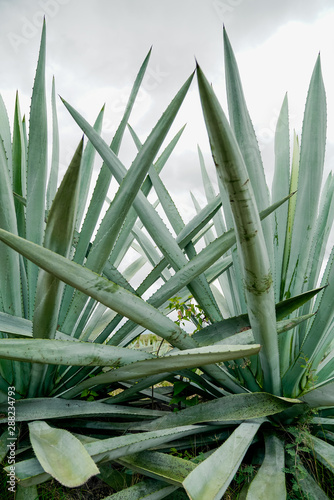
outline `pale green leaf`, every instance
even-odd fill
[[[217,168],[217,172],[228,193],[235,224],[237,242],[244,282],[244,288],[250,320],[254,335],[257,341],[263,346],[260,355],[260,360],[264,375],[264,388],[270,392],[281,394],[281,383],[279,369],[279,358],[277,336],[275,325],[275,310],[274,291],[269,259],[254,194],[247,169],[234,135],[230,127],[222,109],[211,87],[199,67],[197,71],[199,89],[204,117],[210,141],[212,154]]]
[[[45,420],[58,418],[83,417],[91,417],[104,416],[108,415],[113,418],[119,418],[123,420],[135,417],[142,419],[161,417],[165,412],[150,409],[134,408],[127,406],[123,406],[106,404],[96,401],[92,402],[88,401],[74,400],[70,401],[59,398],[38,398],[34,399],[21,399],[16,401],[16,421],[20,422],[36,420]],[[8,413],[8,402],[0,404],[0,409],[1,413]],[[9,423],[7,417],[0,420],[1,424]]]
[[[286,292],[292,295],[301,292],[305,278],[308,274],[307,265],[317,216],[324,163],[326,132],[326,96],[321,71],[320,54],[314,68],[309,87],[304,116],[301,143],[298,190],[291,245],[291,250],[285,288]]]
[[[170,494],[174,492],[179,487],[170,485],[162,481],[150,480],[148,479],[127,488],[104,498],[103,500],[159,500],[166,497]]]
[[[93,234],[106,198],[111,180],[111,172],[107,166],[103,164],[98,177],[80,234],[74,257],[74,261],[81,264],[83,263]],[[110,148],[116,155],[118,155],[122,139],[139,90],[150,58],[151,50],[150,50],[143,63],[134,82],[124,114],[111,143]],[[65,318],[72,299],[73,289],[66,287],[60,318],[60,323],[63,324]],[[95,128],[99,125],[95,123]]]
[[[283,442],[277,437],[275,435],[265,434],[265,457],[263,462],[255,477],[252,481],[248,490],[246,498],[248,500],[266,500],[269,498],[279,498],[280,500],[284,500],[286,496],[285,474],[283,470],[285,464],[284,457],[285,451]]]
[[[57,189],[59,166],[59,135],[56,102],[55,80],[53,76],[52,85],[52,95],[51,99],[52,111],[52,149],[51,164],[51,168],[48,181],[47,189],[46,204],[47,210],[50,210],[51,205],[54,198],[56,194]]]
[[[96,376],[84,381],[68,391],[62,396],[68,399],[79,393],[96,385],[113,383],[113,382],[136,379],[168,371],[176,371],[180,369],[197,367],[239,358],[259,353],[261,346],[254,344],[250,346],[212,346],[180,351],[169,352],[163,357],[141,361]]]
[[[156,479],[162,480],[177,486],[181,486],[183,481],[196,467],[192,462],[174,456],[153,451],[147,451],[136,454],[125,456],[117,461],[124,466],[140,473]]]
[[[220,500],[228,487],[239,467],[244,456],[247,451],[260,427],[261,423],[249,423],[240,424],[237,428],[225,442],[222,446],[221,446],[208,458],[194,469],[186,478],[182,483],[187,492],[190,500],[202,500],[205,498],[212,500]]]
[[[295,400],[276,397],[266,393],[252,393],[227,396],[186,409],[174,414],[167,415],[145,426],[146,430],[161,429],[175,426],[206,422],[215,422],[234,420],[242,420],[258,418],[278,413],[296,404],[300,404],[300,400]]]
[[[280,200],[290,192],[290,167],[289,169],[290,159],[289,124],[287,95],[285,95],[276,126],[275,137],[275,168],[272,186],[272,202]],[[288,213],[288,207],[285,203],[273,214],[274,226],[274,252],[275,274],[275,293],[276,301],[281,300],[281,283],[285,242]]]
[[[61,483],[67,487],[76,487],[82,485],[92,476],[99,473],[98,469],[83,445],[72,434],[65,430],[51,427],[44,421],[38,421],[29,423],[29,434],[31,443],[36,456],[45,471],[51,475]]]
[[[27,164],[27,196],[26,219],[26,238],[38,244],[42,244],[44,232],[45,206],[45,202],[47,175],[47,116],[45,88],[45,61],[46,45],[45,22],[44,22],[41,40],[40,50],[32,96],[30,112],[29,127],[29,140]],[[33,316],[35,292],[37,283],[38,268],[31,262],[27,262],[27,268],[29,287],[29,320]]]
[[[266,181],[260,151],[252,122],[247,108],[237,63],[229,40],[225,28],[223,29],[224,42],[225,77],[230,123],[236,138],[247,169],[251,184],[253,188],[257,206],[259,211],[265,209],[269,204],[269,193]],[[263,224],[263,230],[268,251],[270,263],[273,263],[272,246],[272,229],[271,220],[269,219]]]

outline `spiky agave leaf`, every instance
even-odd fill
[[[262,368],[264,372],[263,385],[265,389],[276,394],[281,394],[281,386],[277,334],[275,324],[275,307],[273,283],[268,255],[260,222],[259,215],[249,177],[246,167],[233,133],[213,91],[200,68],[197,68],[199,90],[204,116],[209,136],[212,153],[217,169],[217,173],[221,179],[228,193],[235,223],[236,235],[242,267],[244,282],[244,289],[250,320],[255,337],[263,347],[260,356]]]

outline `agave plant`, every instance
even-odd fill
[[[159,175],[181,136],[182,129],[167,146],[163,143],[194,77],[190,75],[143,144],[129,127],[139,152],[128,170],[117,156],[149,59],[149,52],[135,80],[124,115],[109,147],[100,136],[104,107],[92,127],[67,101],[62,101],[88,139],[86,148],[81,140],[61,184],[57,187],[59,152],[55,87],[52,92],[53,130],[51,171],[47,166],[47,125],[45,79],[45,29],[44,25],[31,105],[28,134],[21,116],[17,97],[12,134],[2,100],[0,127],[1,180],[0,205],[1,274],[0,411],[8,416],[1,419],[1,450],[7,450],[6,442],[17,437],[15,471],[18,493],[36,499],[37,485],[53,477],[69,488],[80,485],[95,474],[116,489],[114,467],[122,466],[151,478],[107,498],[170,498],[179,487],[191,499],[220,499],[249,451],[264,461],[247,492],[247,498],[261,498],[270,493],[285,499],[284,442],[300,442],[300,425],[307,416],[307,439],[319,460],[331,466],[331,395],[331,336],[332,318],[330,285],[331,256],[320,287],[316,288],[321,267],[317,256],[323,256],[332,218],[333,183],[330,176],[320,197],[325,137],[325,107],[319,60],[312,78],[304,119],[300,160],[297,140],[290,174],[286,99],[277,128],[275,188],[270,202],[254,132],[248,115],[232,50],[225,33],[226,70],[231,126],[201,70],[197,68],[199,90],[215,163],[221,180],[219,197],[213,193],[200,158],[209,203],[185,225]],[[170,298],[187,298],[191,293],[210,324],[191,335],[168,317]],[[173,414],[162,410],[171,399],[158,382],[178,383],[185,379],[189,396],[199,395],[201,403]],[[181,450],[189,447],[193,439],[211,449],[200,464],[168,454],[170,448]],[[133,346],[133,340],[151,331],[172,348],[154,354]],[[88,208],[85,212],[95,152],[104,160]],[[302,465],[290,468],[309,495],[318,488],[306,468],[300,480]],[[154,189],[174,235],[146,197]],[[152,270],[135,290],[130,279],[148,262]],[[121,273],[122,261],[130,250],[139,256]],[[112,175],[121,186],[110,202],[108,192]],[[11,397],[15,397],[16,419],[14,432],[8,425],[14,404]],[[199,252],[195,244],[204,237],[208,244]],[[314,407],[329,407],[315,417],[312,413]],[[302,239],[296,227],[303,221],[305,234]],[[153,401],[161,402],[157,410],[150,407]],[[104,202],[110,205],[102,218]],[[218,235],[213,236],[211,219]],[[298,183],[298,194],[291,197]]]

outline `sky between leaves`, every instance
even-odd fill
[[[196,58],[213,86],[226,111],[223,59],[222,26],[224,22],[236,55],[243,83],[245,95],[261,148],[268,183],[271,187],[273,165],[274,133],[278,113],[286,91],[289,99],[291,135],[294,128],[300,134],[308,85],[316,58],[320,50],[328,105],[328,139],[325,172],[334,168],[334,80],[332,52],[334,44],[334,3],[330,0],[218,0],[45,0],[0,0],[0,47],[1,73],[0,90],[12,121],[15,91],[19,89],[22,112],[29,116],[29,105],[38,52],[42,21],[45,14],[47,25],[47,75],[48,95],[50,101],[52,76],[55,75],[57,92],[63,97],[92,123],[102,105],[106,103],[103,137],[109,143],[120,120],[135,76],[151,45],[153,50],[148,73],[130,122],[143,142],[179,88],[194,69]],[[185,220],[189,220],[195,214],[189,194],[190,189],[204,206],[205,200],[200,180],[197,144],[202,148],[213,181],[215,176],[199,100],[197,86],[194,82],[169,137],[186,123],[186,129],[162,176]],[[65,170],[81,136],[80,131],[59,100],[58,105],[61,145],[61,172]],[[136,151],[128,133],[119,155],[128,169]]]

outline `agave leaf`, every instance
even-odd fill
[[[302,464],[300,459],[297,456],[296,462],[289,456],[287,456],[287,466],[293,469],[295,474],[298,485],[305,495],[308,500],[329,500],[329,498],[316,482],[313,477],[305,468]]]
[[[76,218],[77,202],[79,191],[80,173],[80,169],[83,146],[83,139],[82,139],[53,201],[48,217],[45,234],[44,243],[45,247],[68,258],[71,249]],[[58,321],[59,310],[64,287],[64,283],[51,274],[40,268],[38,279],[35,300],[35,306],[33,318],[33,337],[42,339],[47,338],[51,339],[55,337]],[[42,388],[44,381],[46,367],[36,363],[32,368],[29,386],[29,396],[33,398]]]
[[[325,382],[318,386],[315,386],[307,391],[306,393],[301,396],[301,399],[307,403],[310,406],[314,408],[319,407],[329,407],[334,405],[334,384],[333,377]]]
[[[17,335],[25,337],[32,337],[32,321],[17,316],[13,316],[5,313],[0,312],[0,331],[13,335]],[[58,340],[76,341],[78,340],[65,334],[57,330],[55,337]]]
[[[269,193],[265,178],[261,156],[254,129],[247,107],[243,92],[241,81],[237,64],[233,51],[225,29],[223,30],[224,44],[225,78],[226,82],[227,98],[231,127],[234,132],[236,138],[247,169],[251,184],[253,188],[257,206],[260,212],[269,205]],[[268,242],[267,249],[269,257],[271,265],[273,261],[272,248],[272,229],[271,220],[268,219],[263,226],[265,241]]]
[[[100,215],[109,187],[111,180],[111,172],[107,166],[103,164],[98,177],[82,228],[74,257],[74,261],[80,264],[83,263],[94,231]],[[118,154],[126,126],[131,113],[150,58],[151,50],[150,50],[143,63],[134,82],[122,119],[111,143],[110,148],[116,155]],[[66,287],[60,318],[60,323],[63,324],[65,318],[72,299],[73,291],[68,287]]]
[[[8,115],[3,99],[0,94],[0,136],[3,143],[6,158],[7,170],[10,179],[12,180],[12,151],[11,138],[10,125]]]
[[[324,290],[325,286],[321,286],[321,287],[311,290],[302,293],[296,296],[282,301],[276,304],[276,317],[278,321],[289,315],[310,300],[316,295],[320,292]]]
[[[238,299],[235,297],[235,293],[236,285],[234,282],[235,274],[232,270],[228,270],[226,274],[219,277],[219,281],[221,288],[224,292],[226,299],[228,310],[228,316],[234,315],[230,311],[237,311],[237,306],[236,304]],[[201,151],[198,146],[198,151],[203,183],[206,195],[208,201],[213,199],[215,195],[215,191],[214,190],[205,165],[203,156]],[[217,235],[220,236],[226,232],[226,226],[223,219],[221,212],[217,212],[213,219],[213,220]],[[238,264],[234,261],[234,267]],[[223,198],[220,196],[221,200]]]
[[[0,457],[1,461],[3,461],[7,454],[9,448],[7,447],[8,441],[9,438],[10,440],[9,430],[4,430],[1,435],[0,440]]]
[[[159,500],[169,495],[179,488],[178,486],[174,486],[164,482],[150,479],[143,481],[111,495],[105,498],[104,500],[139,500],[143,499],[148,500]]]
[[[181,216],[176,207],[169,193],[157,172],[154,168],[151,168],[149,174],[155,191],[162,207],[172,227],[177,235],[185,226]]]
[[[328,176],[323,191],[321,199],[321,206],[319,212],[319,216],[316,224],[316,228],[310,255],[310,261],[309,265],[310,273],[306,285],[308,289],[317,285],[323,261],[323,259],[327,245],[330,232],[333,224],[334,216],[334,183],[332,171]]]
[[[241,316],[227,319],[204,328],[194,333],[193,337],[200,346],[211,345],[222,345],[226,344],[231,345],[240,345],[251,344],[255,342],[253,333],[249,326],[249,322],[246,314]],[[306,315],[276,322],[277,333],[280,334],[294,328],[303,322],[313,317],[313,314]]]
[[[312,448],[312,452],[315,454],[316,458],[332,472],[334,471],[334,446],[326,442],[319,438],[307,433],[307,439],[310,443]]]
[[[310,271],[307,282],[305,285],[308,289],[315,286],[318,282],[323,260],[334,218],[334,183],[332,174],[330,174],[324,187],[321,202],[321,206],[318,219],[316,224],[316,228],[309,259],[308,267]],[[307,333],[306,326],[305,324],[303,328],[299,330],[299,341],[302,343]],[[303,314],[308,313],[311,309],[312,303],[308,303],[303,308]]]
[[[177,270],[185,264],[187,260],[162,220],[150,204],[142,192],[140,191],[134,201],[133,204],[138,214],[150,235],[157,245],[172,267]],[[126,172],[125,168],[118,158],[114,158],[110,150],[105,143],[94,131],[87,121],[68,104],[65,105],[78,124],[94,144],[97,150],[101,156],[108,165],[117,181],[121,183]],[[196,279],[188,287],[191,293],[199,303],[201,303],[206,313],[213,321],[221,319],[221,313],[214,307],[212,307],[212,302],[205,303],[201,298],[203,294],[202,283]]]
[[[196,277],[197,272],[202,272],[209,268],[214,263],[235,244],[236,240],[234,229],[231,229],[219,237],[202,250],[192,261],[192,263],[196,263],[196,266],[189,265],[187,264],[181,268],[180,272],[177,277],[181,277],[182,273],[186,274],[192,267]],[[137,294],[141,295],[157,280],[165,266],[167,265],[167,261],[163,259],[143,282],[137,290]],[[260,213],[260,218],[263,219],[269,215],[275,210],[289,199],[291,195],[272,205],[264,211]],[[166,287],[169,286],[167,282]]]
[[[187,223],[177,236],[177,240],[181,248],[183,248],[191,241],[200,234],[200,232],[206,225],[215,215],[221,207],[222,203],[220,198],[221,197],[217,196],[210,202],[194,216],[189,223]]]
[[[47,175],[47,116],[45,86],[45,44],[46,38],[44,21],[39,56],[31,102],[29,125],[29,143],[27,163],[27,196],[26,219],[26,238],[37,244],[42,244],[44,232],[45,204],[45,199]],[[37,282],[38,268],[31,262],[27,262],[27,270],[29,286],[29,318],[31,319],[33,315],[35,294]]]
[[[206,270],[215,262],[229,249],[234,245],[236,240],[233,229],[219,237],[207,247],[205,247],[191,262],[197,264],[193,267],[191,263],[185,265],[180,271],[176,273],[177,277],[173,280],[171,284],[166,283],[166,288],[157,291],[157,296],[178,280],[179,278],[182,284],[182,275],[188,280],[188,276],[196,277],[200,273]],[[141,296],[157,281],[167,264],[167,260],[163,258],[152,271],[137,289],[137,294]],[[118,345],[126,336],[133,327],[127,324],[116,332],[111,341]],[[260,218],[263,219],[269,215],[275,210],[289,199],[290,195],[272,205],[260,214]],[[105,330],[99,338],[99,342],[105,340],[110,334],[119,322],[121,317],[115,319],[115,323],[110,324]],[[176,239],[182,249],[183,246],[183,240],[178,241],[181,234]],[[148,300],[155,300],[155,295]],[[185,230],[188,229],[186,225]]]
[[[190,261],[186,264],[151,297],[147,301],[156,307],[158,307],[163,304],[165,300],[177,292],[194,278],[207,269],[214,263],[227,251],[234,245],[236,240],[233,228],[223,235],[219,237]],[[141,295],[159,278],[161,273],[167,264],[166,260],[163,259],[137,289],[137,294]],[[119,345],[132,330],[134,325],[128,322],[114,334],[110,342],[114,345]],[[103,342],[110,334],[122,318],[115,318],[115,323],[113,323],[106,328],[99,338],[99,342]],[[287,197],[273,205],[260,214],[261,218],[265,218],[290,197]],[[277,315],[281,318],[290,313],[288,311],[285,315],[285,302],[278,305]],[[294,301],[286,304],[286,311],[290,306],[292,311],[297,307]]]
[[[260,427],[261,423],[242,423],[218,449],[203,462],[198,465],[186,478],[183,482],[183,485],[186,490],[188,495],[191,500],[201,500],[204,498],[209,498],[213,500],[219,500],[225,492],[237,471],[244,456],[252,442],[255,435]],[[229,457],[227,461],[226,457]]]
[[[120,384],[126,389],[121,393],[104,400],[105,404],[112,404],[112,405],[121,403],[130,399],[135,395],[142,392],[149,388],[167,379],[172,375],[167,372],[160,374],[151,376],[144,379],[133,384],[124,382]],[[152,394],[152,388],[151,390],[151,396]]]
[[[277,437],[275,435],[265,434],[265,457],[263,462],[255,477],[252,481],[248,489],[246,499],[249,500],[260,500],[277,497],[283,500],[286,498],[285,473],[283,472],[284,464],[284,456],[285,452],[283,442]]]
[[[38,493],[36,485],[25,487],[24,487],[18,483],[16,487],[15,500],[36,500],[38,497]]]
[[[303,290],[303,282],[308,276],[307,263],[315,228],[323,172],[326,136],[326,96],[321,71],[320,54],[316,62],[311,79],[305,109],[302,134],[299,172],[298,191],[292,236],[290,257],[285,288],[287,293],[293,295]]]
[[[81,140],[70,165],[58,190],[49,213],[46,229],[44,243],[45,247],[63,256],[68,257],[72,243],[76,214],[77,200],[79,191],[80,173],[80,169],[83,146],[83,140]],[[41,269],[39,275],[36,296],[36,302],[33,320],[33,336],[36,338],[54,338],[58,320],[58,315],[63,289],[63,284],[53,276]]]
[[[179,438],[184,437],[211,430],[210,426],[193,426],[191,425],[156,431],[135,433],[107,439],[99,440],[89,443],[85,447],[89,454],[93,457],[96,462],[110,460],[115,460],[122,456],[126,456],[132,453],[137,453],[147,449],[173,440]]]
[[[278,413],[296,404],[301,404],[299,400],[290,400],[276,397],[266,393],[251,393],[227,396],[186,409],[160,418],[149,424],[145,425],[146,430],[161,429],[181,425],[190,425],[195,423],[208,422],[215,422],[234,420],[245,420],[264,417],[268,415]]]
[[[119,463],[140,473],[156,479],[163,480],[169,483],[177,486],[181,486],[183,481],[196,467],[196,465],[189,461],[174,456],[161,453],[154,451],[147,451],[131,455],[125,456],[117,460]]]
[[[80,342],[70,342],[63,340],[35,339],[34,341],[22,339],[0,339],[0,358],[48,364],[75,366],[111,366],[115,367],[141,360],[150,359],[154,356],[141,351],[111,346]]]
[[[260,360],[264,375],[264,389],[275,394],[281,394],[281,383],[279,369],[279,359],[277,335],[275,324],[275,309],[274,292],[269,260],[256,203],[245,164],[231,129],[216,97],[211,87],[199,67],[198,69],[198,82],[202,106],[210,141],[213,156],[219,176],[229,194],[231,206],[235,222],[237,242],[242,265],[245,295],[248,306],[248,312],[255,339],[263,346],[260,355]]]
[[[57,189],[59,166],[59,135],[56,102],[55,80],[53,76],[52,85],[52,95],[51,99],[52,111],[52,147],[51,168],[48,182],[46,198],[46,204],[47,210],[50,210],[53,200],[56,194]]]
[[[210,345],[243,331],[250,329],[250,323],[247,315],[242,315],[240,316],[231,318],[227,318],[227,319],[208,326],[194,333],[193,337],[200,346]]]
[[[13,138],[13,190],[16,195],[25,198],[26,196],[26,154],[23,133],[23,129],[18,94],[16,95],[14,119]],[[16,197],[14,201],[17,216],[18,234],[23,237],[25,237],[25,228],[24,207]]]
[[[16,405],[17,413],[16,417],[17,422],[21,422],[37,420],[47,420],[57,418],[84,417],[90,417],[108,415],[114,418],[120,417],[122,419],[131,419],[135,417],[142,419],[161,417],[165,413],[157,410],[134,408],[124,406],[105,404],[98,401],[92,402],[88,401],[74,400],[70,401],[59,398],[36,398],[34,399],[21,399],[16,401]],[[8,403],[0,403],[1,413],[8,413]],[[1,418],[0,423],[2,424],[7,423],[8,418]]]
[[[288,210],[288,215],[286,229],[285,241],[283,258],[281,280],[281,284],[280,297],[283,298],[284,294],[287,270],[290,257],[292,234],[293,227],[296,207],[297,197],[293,196],[289,201]],[[298,188],[299,167],[300,157],[300,151],[298,137],[294,131],[293,151],[292,156],[292,161],[290,181],[290,193],[295,193]]]
[[[97,462],[102,461],[117,460],[125,455],[132,453],[137,453],[150,447],[171,441],[176,438],[193,434],[211,429],[207,426],[188,426],[174,429],[169,429],[162,431],[133,434],[100,440],[92,440],[90,439],[83,443],[85,453],[92,457],[93,460]],[[32,459],[16,463],[16,475],[22,484],[37,484],[46,480],[45,476],[40,476],[43,470],[39,465],[37,459]],[[33,422],[34,425],[40,422]]]
[[[290,176],[289,167],[290,159],[289,128],[288,105],[287,94],[285,96],[278,119],[275,134],[275,168],[272,189],[272,201],[278,201],[288,194],[290,190],[289,185]],[[275,293],[276,301],[280,300],[283,262],[285,242],[288,212],[288,205],[283,205],[273,214],[274,222],[274,252],[275,274]]]
[[[233,228],[223,235],[219,237],[179,270],[156,292],[147,301],[156,307],[161,306],[166,300],[186,285],[193,279],[212,265],[225,253],[234,245],[236,240]],[[141,295],[157,280],[165,266],[164,261],[161,261],[137,290],[137,294]],[[293,310],[300,306],[299,301],[297,307],[297,299],[291,299],[291,303],[287,301],[277,305],[277,313],[279,318],[286,316]],[[133,325],[127,323],[114,335],[111,341],[117,346],[128,334],[131,330]],[[266,217],[274,210],[288,199],[288,196],[260,214],[262,218]],[[113,327],[108,326],[98,341],[104,341],[111,332]],[[299,300],[307,300],[308,295]]]
[[[26,488],[45,482],[51,478],[50,474],[46,473],[43,468],[39,462],[36,458],[33,458],[24,462],[17,462],[15,465],[15,477],[17,481],[17,484],[19,484],[23,487]],[[9,473],[9,467],[3,469]]]
[[[82,291],[91,297],[132,320],[163,337],[165,334],[176,346],[180,345],[181,348],[194,347],[194,341],[173,322],[143,300],[104,278],[98,276],[88,269],[82,267],[58,254],[20,238],[0,229],[0,239],[10,245],[12,245],[26,257],[30,259],[45,270],[51,273],[58,278]]]
[[[98,273],[102,271],[107,260],[128,212],[138,192],[146,174],[170,128],[188,90],[192,79],[192,76],[184,85],[170,104],[142,147],[124,178],[118,191],[104,218],[98,231],[93,245],[87,258],[86,267],[93,270]],[[81,311],[87,299],[84,294],[77,293],[72,303],[70,312],[67,319],[64,324],[64,331],[70,332],[77,319],[78,311]],[[115,164],[116,156],[108,149],[109,154]],[[100,138],[96,132],[92,129],[94,136]]]
[[[153,186],[166,215],[170,223],[176,234],[179,234],[185,226],[183,221],[171,197],[156,171],[152,167],[150,171],[150,176]],[[202,307],[207,311],[211,310],[214,311],[219,309],[214,297],[205,277],[204,275],[199,275],[197,279],[201,281],[202,289],[197,295],[197,299]],[[196,255],[195,247],[192,242],[189,242],[185,247],[185,251],[190,260]]]
[[[92,476],[98,473],[99,470],[79,440],[66,430],[51,427],[44,421],[38,421],[29,423],[29,431],[30,439],[33,449],[38,460],[41,464],[44,470],[58,480],[59,482],[67,487],[76,487],[82,485]]]
[[[305,340],[301,347],[300,351],[293,364],[287,372],[283,380],[286,394],[293,394],[298,395],[300,391],[306,389],[312,378],[312,374],[317,369],[325,351],[332,341],[329,328],[332,323],[334,316],[333,304],[334,298],[334,267],[332,264],[328,278],[328,284],[322,293],[321,304],[309,330]]]
[[[22,315],[20,276],[20,266],[18,256],[14,254],[11,250],[1,244],[0,259],[0,269],[1,273],[0,288],[0,299],[2,306],[2,310],[7,313],[20,316]],[[15,210],[13,194],[8,172],[7,164],[3,142],[0,137],[0,175],[1,179],[0,188],[0,197],[1,201],[0,208],[0,227],[17,235],[16,213]]]
[[[154,268],[160,260],[161,256],[152,242],[146,235],[143,231],[141,231],[137,225],[134,225],[132,232],[148,260]],[[161,276],[164,281],[168,281],[171,276],[169,271],[170,270],[166,269],[162,272]]]
[[[113,249],[111,256],[111,261],[116,267],[121,262],[132,241],[131,230],[138,216],[135,209],[131,208],[126,220]],[[159,174],[173,151],[181,136],[185,127],[182,127],[181,129],[173,138],[156,161],[154,167]],[[152,186],[150,176],[147,176],[143,184],[142,189],[145,196],[148,196]],[[129,127],[130,132],[133,130]]]
[[[256,344],[250,346],[213,346],[167,353],[164,357],[143,361],[139,361],[123,368],[119,368],[96,376],[84,381],[71,389],[62,396],[68,399],[77,394],[96,385],[105,384],[110,384],[114,382],[128,380],[133,380],[152,375],[187,368],[193,368],[208,365],[215,363],[247,356],[258,353],[261,347]]]
[[[96,156],[96,151],[92,144],[89,141],[85,149],[82,160],[82,166],[81,168],[82,172],[80,181],[80,185],[78,203],[78,210],[76,224],[76,228],[79,230],[86,205],[90,188],[93,169],[95,156]],[[99,113],[93,126],[96,131],[100,134],[102,129],[102,125],[105,107],[104,105]]]

